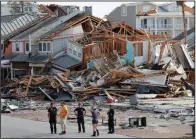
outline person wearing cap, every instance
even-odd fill
[[[51,134],[53,134],[53,126],[54,128],[54,132],[56,135],[57,131],[56,125],[57,121],[57,111],[58,111],[56,107],[55,107],[53,103],[52,104],[51,102],[50,107],[48,110],[48,117],[50,125]]]
[[[91,136],[96,136],[96,132],[98,137],[99,136],[99,132],[97,128],[98,123],[98,119],[99,113],[97,108],[95,104],[94,104],[92,108],[91,107],[92,119],[92,123],[93,131],[93,135]]]
[[[78,106],[74,111],[77,117],[78,129],[78,133],[82,132],[81,131],[81,126],[82,124],[83,133],[85,133],[84,117],[85,113],[86,115],[86,110],[82,107],[82,103],[78,103],[79,108]]]
[[[60,118],[60,122],[62,131],[59,135],[67,134],[66,133],[66,123],[68,111],[67,106],[66,107],[65,102],[62,102],[61,105],[60,114],[58,115]]]
[[[108,126],[109,130],[108,134],[110,134],[114,133],[114,109],[113,109],[111,104],[110,103],[110,108],[108,112],[107,111],[108,119]]]

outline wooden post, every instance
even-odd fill
[[[29,79],[29,80],[26,90],[25,94],[26,93],[27,96],[28,94],[29,86],[30,86],[33,76],[31,75]]]
[[[183,1],[181,6],[182,6],[183,22],[184,26],[184,32],[185,44],[187,44],[187,32],[186,27],[185,14],[184,7],[184,3]]]

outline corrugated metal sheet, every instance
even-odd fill
[[[177,56],[179,60],[183,67],[184,68],[192,68],[193,69],[194,68],[194,64],[191,58],[190,57],[190,56],[187,51],[184,47],[183,45],[175,44],[174,47],[177,54]]]
[[[23,15],[19,17],[17,17],[17,18],[10,21],[1,23],[1,36],[5,36],[12,33],[20,28],[24,27],[25,26],[31,22],[39,18],[37,15],[33,15],[25,14],[27,15]]]

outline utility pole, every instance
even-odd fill
[[[24,1],[20,1],[21,6],[22,10],[22,14],[24,14]]]
[[[185,17],[185,13],[184,9],[185,3],[184,1],[177,1],[177,5],[182,7],[182,16],[184,27],[184,32],[185,44],[187,44],[187,33],[186,24]]]

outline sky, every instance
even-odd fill
[[[92,6],[93,15],[99,17],[99,18],[103,18],[104,16],[109,14],[111,12],[117,7],[123,4],[128,3],[132,3],[130,2],[37,2],[38,4],[42,4],[46,5],[50,4],[67,5],[74,5],[79,6],[82,11],[82,9],[83,6]],[[194,2],[186,2],[187,5],[191,7],[195,6],[194,5]],[[169,3],[167,2],[156,2],[154,3],[160,4]],[[4,3],[6,2],[1,2]]]
[[[93,14],[95,16],[102,18],[106,15],[107,15],[117,7],[124,3],[131,3],[129,2],[38,2],[38,4],[51,4],[66,5],[75,5],[80,6],[80,10],[83,6],[92,6]],[[187,2],[186,4],[191,7],[195,6],[194,5],[194,2]],[[156,2],[154,3],[158,3],[161,4],[166,2]]]

